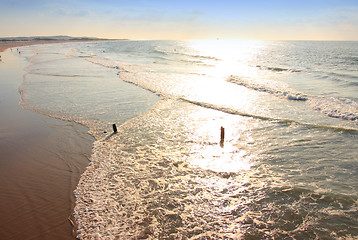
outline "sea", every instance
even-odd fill
[[[358,239],[358,42],[332,41],[280,41],[218,40],[182,41],[115,41],[53,44],[22,47],[21,54],[28,62],[20,89],[22,107],[53,117],[84,124],[95,138],[89,165],[83,174],[74,193],[76,198],[74,214],[78,227],[78,239]],[[117,128],[117,134],[113,130],[113,123]]]

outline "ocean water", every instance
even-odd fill
[[[77,236],[81,239],[358,239],[358,42],[320,42],[300,41],[276,42],[254,41],[129,41],[46,45],[25,47],[22,52],[29,62],[20,90],[23,107],[51,116],[79,122],[89,127],[91,134],[96,138],[90,164],[82,176],[75,193],[76,198],[75,217],[79,227]],[[224,145],[220,146],[220,127],[226,128]],[[118,134],[112,134],[112,124],[117,124]]]

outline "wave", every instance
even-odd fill
[[[184,55],[189,56],[195,58],[209,60],[219,61],[221,60],[215,57],[210,56],[196,55],[186,54]]]
[[[358,86],[358,82],[349,82],[351,83],[347,83],[346,86],[358,87],[356,86]]]
[[[279,67],[269,67],[258,65],[256,65],[256,67],[262,70],[268,70],[276,72],[301,72],[301,70],[288,69]]]
[[[94,64],[95,64],[105,67],[109,68],[120,69],[119,64],[117,62],[109,60],[109,59],[102,58],[102,59],[99,58],[87,57],[84,59],[86,60]]]
[[[291,89],[286,88],[285,90],[276,89],[269,86],[272,85],[278,85],[273,82],[274,81],[270,81],[262,82],[258,83],[254,81],[247,78],[242,78],[235,76],[230,76],[227,80],[228,82],[243,86],[256,91],[269,93],[281,98],[284,98],[290,100],[302,101],[306,101],[308,100],[308,96],[302,93],[297,92]]]
[[[172,62],[176,62],[178,61],[180,62],[198,64],[207,64],[208,61],[220,61],[220,59],[216,58],[217,57],[201,55],[193,53],[185,52],[180,49],[173,48],[172,50],[163,50],[156,48],[154,48],[153,53],[165,56],[164,59]],[[208,65],[212,66],[209,64],[208,64]]]
[[[266,80],[262,80],[258,82],[253,79],[245,78],[232,75],[226,79],[227,82],[243,86],[249,89],[270,94],[280,98],[292,101],[298,101],[305,102],[313,109],[320,112],[325,115],[332,118],[338,118],[343,120],[358,121],[358,104],[353,100],[350,101],[337,98],[320,97],[306,94],[289,88],[285,85],[276,81]],[[117,69],[121,72],[132,72],[131,64],[125,63],[121,63],[104,58],[102,59],[90,57],[85,59],[93,63],[101,65],[105,67]],[[137,83],[135,83],[130,80],[123,79],[121,80],[132,83],[148,90],[160,96],[166,93],[161,93]],[[242,113],[238,115],[260,118],[264,120],[282,120],[280,119],[274,119]],[[233,111],[237,114],[233,109],[225,109],[224,112],[230,113]]]
[[[299,124],[308,127],[322,129],[332,130],[337,131],[354,132],[358,132],[358,128],[353,128],[336,126],[320,125],[317,124],[300,122],[295,120],[289,119],[283,119],[264,116],[257,115],[238,111],[231,108],[220,106],[208,103],[195,101],[181,97],[180,100],[193,104],[198,106],[207,108],[220,111],[226,113],[234,115],[239,115],[241,116],[254,118],[262,120],[270,121],[274,121],[279,123],[290,124]]]
[[[273,81],[268,81],[266,80],[259,83],[253,80],[246,78],[242,78],[235,76],[230,76],[227,80],[228,82],[243,86],[256,91],[268,93],[280,98],[297,101],[302,101],[307,102],[309,106],[313,109],[333,118],[338,118],[343,120],[358,121],[358,103],[351,99],[345,98],[328,97],[324,97],[309,95],[301,93],[289,88],[281,89],[283,87],[277,85],[277,83]]]
[[[309,102],[308,103],[313,109],[319,111],[328,116],[334,118],[339,118],[345,120],[357,121],[358,119],[358,104],[354,100],[346,98],[339,98],[329,97],[331,98],[323,97],[311,97]]]
[[[157,48],[153,48],[155,49],[151,52],[165,55],[169,55],[172,54],[178,56],[190,57],[191,58],[205,60],[211,60],[220,61],[220,59],[216,58],[217,57],[203,55],[195,54],[193,52],[193,54],[186,52],[184,52],[179,49],[173,48],[173,49],[169,51],[167,50],[162,50]]]
[[[42,76],[59,77],[69,78],[80,77],[97,77],[99,76],[89,75],[72,74],[62,74],[46,73],[42,73],[34,71],[28,73],[30,74]]]
[[[348,79],[357,80],[358,78],[358,76],[352,74],[344,73],[330,73],[330,75],[333,75],[331,76],[336,77],[344,79]]]

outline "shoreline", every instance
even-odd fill
[[[92,40],[88,39],[89,40],[77,39],[73,39],[71,40],[21,40],[18,41],[16,40],[0,41],[0,53],[4,52],[7,49],[11,48],[28,46],[35,45],[49,44],[64,43],[74,43],[89,42],[93,42],[112,41],[125,41],[121,39],[96,39]]]
[[[24,59],[13,54],[9,50],[1,52],[2,60],[0,64],[0,108],[1,112],[0,119],[0,189],[1,193],[0,200],[0,239],[76,239],[77,228],[73,215],[75,200],[73,193],[82,174],[88,165],[94,139],[88,132],[88,128],[80,124],[54,118],[24,109],[19,105],[20,99],[18,88],[23,80],[24,68],[28,63]],[[31,41],[21,46],[18,41],[5,45],[0,43],[0,50],[10,48],[30,45],[56,43],[52,41]]]

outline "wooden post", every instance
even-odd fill
[[[114,133],[117,133],[117,129],[116,124],[113,124],[113,129]]]
[[[225,131],[224,127],[221,126],[221,132],[220,145],[223,149],[224,146],[224,141],[225,135]]]

